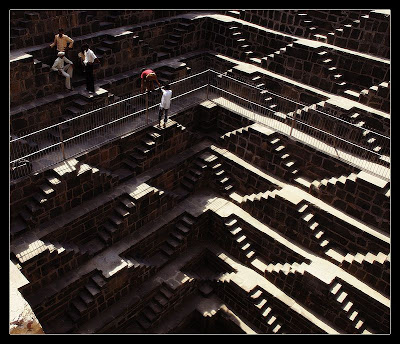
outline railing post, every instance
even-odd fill
[[[294,127],[295,127],[296,122],[296,118],[298,109],[298,106],[296,106],[296,108],[294,112],[293,119],[292,117],[292,122],[290,131],[289,136],[292,136],[292,132]]]
[[[206,99],[209,100],[209,92],[210,76],[210,72],[208,69],[207,76],[207,84],[206,95]]]
[[[339,155],[337,149],[337,137],[336,139],[337,133],[337,124],[335,121],[334,126],[333,134],[334,132],[333,146],[337,156],[339,157]]]
[[[63,138],[62,132],[61,125],[58,126],[59,130],[60,137],[61,143],[61,148],[63,159],[64,160],[66,160],[65,155],[65,150]]]
[[[145,109],[146,115],[146,124],[148,124],[148,91],[146,91],[145,98],[145,103],[146,111]]]

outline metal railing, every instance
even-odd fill
[[[390,178],[390,163],[389,159],[390,139],[384,135],[365,129],[309,106],[233,78],[223,73],[209,69],[170,83],[173,93],[171,115],[200,103],[208,99],[236,113],[262,124],[356,166],[386,179]],[[11,179],[17,179],[32,172],[40,172],[62,161],[76,156],[122,136],[139,130],[158,121],[158,109],[161,94],[158,90],[150,93],[143,93],[120,100],[101,108],[89,111],[70,119],[28,134],[10,139],[10,157]],[[372,142],[379,146],[382,152],[377,152],[367,146]]]
[[[231,77],[223,73],[215,73],[216,77],[210,78],[208,98],[219,105],[261,124],[282,133],[325,153],[386,180],[390,180],[390,138],[371,129],[367,129],[321,110],[315,105],[307,105]]]

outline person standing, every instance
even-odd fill
[[[162,116],[164,113],[164,129],[166,126],[166,122],[167,124],[168,119],[167,115],[170,108],[172,93],[172,91],[169,84],[167,84],[163,87],[165,88],[161,88],[162,95],[160,104],[159,113],[159,125],[161,128],[161,122]]]
[[[91,94],[94,93],[94,80],[93,69],[93,65],[95,62],[97,63],[101,62],[99,60],[92,50],[90,49],[88,44],[84,44],[83,46],[82,44],[82,50],[84,54],[85,59],[84,57],[83,63],[85,67],[86,81],[86,87],[87,91]]]
[[[64,52],[66,57],[67,56],[68,50],[72,48],[73,46],[74,40],[72,39],[68,36],[64,34],[64,29],[60,28],[57,35],[55,35],[54,42],[50,44],[51,49],[52,48],[56,45],[57,52]]]
[[[159,82],[155,72],[153,70],[149,69],[142,69],[141,74],[141,92],[154,90],[154,82],[156,82],[157,83],[160,88],[162,86]]]
[[[53,65],[51,68],[53,71],[57,71],[60,75],[62,75],[66,78],[65,80],[65,84],[66,88],[70,91],[74,90],[73,89],[71,85],[71,80],[73,73],[73,65],[72,61],[71,61],[65,57],[65,53],[63,52],[58,52],[58,56]]]

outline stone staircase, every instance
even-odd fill
[[[218,140],[219,143],[223,144],[226,142],[228,142],[231,136],[236,135],[242,134],[245,130],[246,133],[249,129],[251,125],[243,127],[231,131],[224,134],[220,136],[220,137]]]
[[[348,183],[356,183],[357,175],[356,173],[352,173],[347,176],[343,175],[339,177],[334,177],[326,178],[319,180],[314,180],[311,184],[311,188],[312,188],[330,191],[334,189],[336,187],[340,188],[344,188],[347,182]]]
[[[366,105],[388,113],[390,112],[390,81],[384,81],[377,85],[368,88],[363,90],[359,93],[357,101],[361,102],[361,103]]]
[[[386,254],[382,252],[375,254],[369,252],[365,255],[360,253],[352,254],[348,253],[344,254],[340,252],[336,249],[330,249],[325,253],[340,264],[345,261],[349,264],[356,262],[359,264],[366,262],[370,264],[374,264],[374,262],[378,262],[379,264],[383,264],[387,261],[390,261],[390,254]]]
[[[185,215],[179,219],[175,226],[169,234],[166,240],[161,244],[159,249],[156,255],[159,258],[161,254],[161,259],[157,259],[157,261],[161,262],[161,266],[167,262],[175,256],[186,242],[186,239],[190,232],[193,228],[195,224],[196,218],[189,214],[190,213],[185,213]]]
[[[251,242],[243,232],[242,228],[238,224],[238,219],[232,218],[227,220],[224,224],[229,236],[233,242],[233,244],[238,250],[239,254],[238,259],[246,261],[244,262],[249,262],[253,260],[257,257],[256,252]]]
[[[268,302],[268,298],[260,288],[255,287],[247,294],[252,304],[257,308],[257,312],[260,312],[262,317],[264,321],[263,320],[264,325],[267,324],[270,331],[269,333],[273,333],[275,334],[280,333],[284,333],[284,328],[282,328],[282,323],[279,319],[278,314],[274,312],[271,306]]]
[[[25,233],[30,228],[41,222],[41,215],[45,215],[46,210],[48,206],[49,201],[54,198],[61,187],[61,181],[56,174],[50,174],[38,188],[38,191],[33,194],[25,204],[23,209],[19,211],[17,216],[11,220],[10,229],[10,234],[13,239],[18,235]]]
[[[114,172],[121,176],[121,180],[124,181],[142,172],[143,170],[143,163],[154,151],[159,141],[161,141],[161,137],[162,133],[153,127],[150,131],[146,133],[145,137],[141,139],[139,144],[137,144],[131,152],[125,153],[122,159],[121,163],[121,167]]]
[[[90,277],[89,283],[85,284],[79,293],[70,303],[70,305],[66,311],[66,315],[74,322],[72,323],[78,324],[80,319],[84,316],[88,314],[89,310],[95,305],[97,299],[101,294],[101,290],[107,282],[102,273],[99,271]]]
[[[174,294],[174,290],[169,287],[166,283],[162,283],[155,294],[143,309],[139,313],[136,318],[136,321],[143,330],[148,331],[161,316],[163,314],[168,310],[169,303],[172,298]]]
[[[24,295],[28,295],[36,291],[50,283],[54,280],[55,276],[60,277],[77,267],[89,258],[89,252],[86,248],[78,246],[72,242],[58,242],[46,239],[33,239],[37,236],[33,235],[32,240],[27,247],[26,243],[22,243],[13,248],[12,257],[18,269],[32,282],[27,285],[23,286],[21,290]]]
[[[242,61],[261,66],[261,59],[263,56],[258,52],[256,47],[251,45],[248,41],[245,34],[242,32],[238,26],[232,26],[228,28],[230,35],[233,41],[233,44],[236,49],[233,53],[233,57],[241,60]]]
[[[298,263],[296,262],[292,264],[287,263],[283,264],[278,263],[276,264],[271,263],[267,265],[267,267],[266,272],[271,273],[281,273],[281,272],[286,275],[293,273],[293,274],[298,273],[303,274],[306,269],[307,263]]]
[[[272,161],[277,165],[276,174],[280,177],[284,178],[286,180],[290,181],[294,179],[299,171],[298,163],[288,152],[287,148],[282,144],[281,139],[277,138],[270,139],[270,151],[274,156]]]
[[[199,157],[195,161],[188,170],[188,171],[183,177],[180,184],[188,193],[193,193],[196,189],[199,182],[204,174],[204,170],[202,161]]]
[[[308,237],[313,241],[317,243],[323,252],[324,251],[330,248],[329,243],[330,243],[325,234],[324,236],[324,231],[319,228],[319,223],[314,219],[314,214],[308,210],[309,204],[307,201],[301,201],[298,206],[297,210],[301,219],[302,223],[311,230],[311,232]],[[317,251],[321,250],[317,248]]]
[[[157,54],[157,61],[159,61],[180,55],[182,46],[185,41],[186,34],[187,34],[192,30],[193,26],[190,20],[185,18],[181,18],[177,25],[173,29],[172,31],[164,41],[164,44],[160,47],[160,51]]]
[[[207,168],[211,169],[212,173],[212,177],[216,185],[218,190],[224,195],[228,195],[234,191],[234,182],[232,178],[228,176],[227,172],[224,169],[219,157],[212,153],[207,151],[201,155],[198,159],[198,163],[197,164],[199,168],[203,169]]]
[[[261,59],[261,67],[274,71],[275,71],[279,70],[277,66],[278,65],[282,65],[285,63],[284,54],[293,49],[294,45],[293,43],[288,43],[290,44],[286,44],[286,46],[279,49]]]
[[[63,199],[56,196],[61,197],[73,187],[74,183],[92,183],[91,188],[97,187],[97,192],[101,192],[99,188],[106,190],[110,185],[118,183],[118,177],[104,169],[97,168],[81,162],[75,159],[70,159],[65,163],[59,164],[48,172],[44,178],[43,183],[39,185],[37,191],[33,193],[25,203],[23,208],[19,211],[18,215],[13,216],[10,227],[10,233],[13,238],[17,235],[24,233],[30,228],[38,225],[61,213],[62,209],[59,203]],[[64,206],[66,210],[75,206],[83,202],[82,195],[77,192],[75,196],[75,200],[71,200],[68,204]],[[92,189],[92,197],[96,193]]]
[[[111,245],[118,240],[121,236],[120,232],[124,229],[125,223],[129,216],[135,213],[137,210],[135,200],[136,202],[136,198],[132,194],[126,193],[121,196],[117,204],[114,208],[112,213],[100,228],[98,232],[97,231],[97,236],[100,240],[106,247]],[[153,194],[160,191],[154,188],[148,189],[148,193]]]
[[[186,274],[179,272],[180,278],[180,284],[177,286],[171,286],[166,282],[162,281],[155,291],[152,291],[152,295],[149,300],[145,302],[144,307],[139,311],[135,317],[135,321],[139,330],[138,332],[145,331],[145,333],[151,333],[151,329],[159,324],[162,318],[174,308],[175,310],[175,305],[180,302],[180,298],[189,292],[190,293],[193,278],[188,277]]]
[[[334,280],[331,285],[330,292],[341,306],[343,310],[346,314],[346,316],[352,323],[356,332],[357,333],[370,334],[372,332],[366,328],[365,322],[365,318],[362,317],[359,313],[356,306],[350,301],[347,293],[342,289],[342,285],[338,282]]]
[[[276,194],[280,191],[278,190],[271,190],[273,191],[260,192],[242,196],[240,195],[236,192],[231,193],[229,196],[234,202],[238,204],[244,209],[246,209],[246,207],[252,207],[255,201],[260,201],[263,197],[263,199],[267,199],[271,197],[274,198]]]

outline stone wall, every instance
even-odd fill
[[[12,10],[10,12],[11,36],[11,49],[25,48],[46,43],[51,44],[60,27],[64,29],[65,34],[73,38],[78,36],[91,34],[109,28],[142,23],[156,19],[173,16],[187,12],[183,10],[82,10],[38,10],[34,11]]]
[[[47,171],[34,179],[24,178],[21,182],[12,184],[10,196],[11,206],[12,211],[10,216],[12,224],[22,214],[28,228],[39,225],[67,211],[80,205],[84,202],[110,189],[118,184],[118,177],[112,175],[106,171],[101,171],[86,164],[80,165],[74,158],[68,162],[74,167],[67,167],[66,163],[61,163],[59,167],[55,167],[51,172]]]

